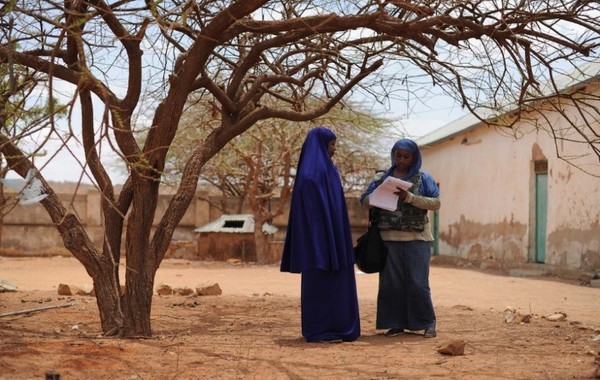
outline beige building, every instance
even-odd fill
[[[566,91],[577,89],[580,97],[588,97],[589,107],[581,112],[567,99],[552,99],[536,103],[536,111],[528,110],[510,127],[493,127],[469,115],[447,125],[419,139],[423,157],[423,169],[432,174],[441,187],[442,207],[434,216],[435,243],[434,254],[455,256],[467,259],[517,263],[544,263],[566,268],[598,272],[600,268],[600,64],[592,64],[585,67],[578,77],[565,79],[560,86]],[[587,128],[582,131],[593,144],[573,142],[582,139],[573,126],[583,128],[582,117],[592,121],[594,131]],[[561,112],[577,122],[572,126]],[[508,113],[502,116],[505,122],[515,115]]]

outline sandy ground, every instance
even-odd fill
[[[178,260],[165,260],[157,273],[156,284],[164,283],[174,287],[195,287],[202,284],[218,283],[223,292],[221,296],[154,296],[152,318],[154,338],[148,340],[102,339],[95,299],[88,296],[58,296],[57,288],[60,283],[91,289],[91,280],[81,265],[73,258],[0,258],[0,278],[18,286],[17,292],[0,292],[0,379],[41,379],[49,372],[59,373],[62,380],[95,378],[114,379],[423,379],[431,378],[474,379],[581,379],[600,378],[600,290],[554,280],[498,276],[477,271],[433,266],[431,270],[431,286],[438,322],[438,338],[425,340],[419,333],[390,338],[374,328],[377,275],[357,274],[362,334],[356,342],[337,344],[308,344],[301,338],[299,300],[300,276],[279,272],[278,267]],[[437,352],[441,347],[465,342],[463,355],[447,355]],[[71,306],[5,316],[9,312],[71,304]],[[550,316],[558,312],[566,314],[565,320],[552,321]]]

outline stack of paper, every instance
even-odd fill
[[[389,176],[369,195],[369,205],[390,211],[395,211],[397,208],[398,200],[399,196],[394,192],[398,192],[398,188],[405,190],[409,189],[414,185],[410,182]]]

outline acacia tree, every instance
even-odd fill
[[[302,143],[309,129],[317,125],[325,125],[335,130],[339,140],[335,159],[346,191],[363,190],[375,171],[384,165],[377,149],[381,143],[377,138],[390,131],[392,120],[367,112],[359,104],[351,103],[345,107],[334,107],[327,115],[308,122],[293,122],[282,120],[263,120],[243,134],[235,138],[203,167],[200,180],[217,188],[222,196],[214,205],[225,213],[230,212],[231,205],[229,200],[235,199],[237,203],[233,212],[240,213],[244,205],[249,206],[255,221],[254,239],[259,263],[269,263],[269,237],[263,232],[262,225],[283,214],[291,195],[294,173]],[[219,125],[213,125],[213,117],[206,106],[199,103],[191,107],[182,117],[179,130],[168,157],[164,176],[170,183],[178,183],[192,149]],[[210,203],[212,197],[205,197]],[[202,130],[196,127],[202,125]]]
[[[252,0],[142,1],[125,0],[109,3],[103,0],[17,0],[2,3],[2,18],[14,20],[0,42],[0,65],[25,65],[47,76],[50,100],[59,96],[56,91],[71,84],[74,104],[70,129],[82,142],[85,162],[102,195],[104,239],[100,246],[94,245],[81,222],[61,204],[42,176],[38,176],[50,196],[41,201],[60,233],[66,248],[79,260],[93,279],[103,333],[108,336],[151,336],[150,312],[155,274],[165,254],[174,230],[194,196],[203,166],[230,141],[260,121],[274,118],[304,122],[323,115],[356,91],[377,96],[383,102],[388,96],[410,101],[418,90],[435,85],[459,99],[465,108],[477,113],[481,104],[493,104],[513,94],[517,107],[539,94],[539,78],[549,78],[564,65],[595,54],[600,37],[599,3],[595,0],[484,1],[400,0],[335,1],[309,0]],[[177,190],[164,214],[155,215],[160,184],[166,159],[188,100],[195,95],[209,101],[220,123],[193,151],[183,171]],[[0,134],[0,150],[12,169],[24,177],[32,163],[9,137]],[[100,150],[113,149],[128,167],[130,173],[118,196]],[[142,147],[136,142],[135,112],[152,120]],[[120,295],[118,269],[123,248],[126,254],[125,293]],[[156,103],[141,103],[143,93],[151,93]],[[155,216],[159,223],[153,230]]]

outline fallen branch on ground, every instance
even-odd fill
[[[58,308],[62,308],[69,307],[75,305],[72,303],[68,303],[70,304],[56,305],[43,307],[18,311],[10,312],[2,314],[0,314],[0,318],[8,316],[31,313],[34,312],[46,310]]]

